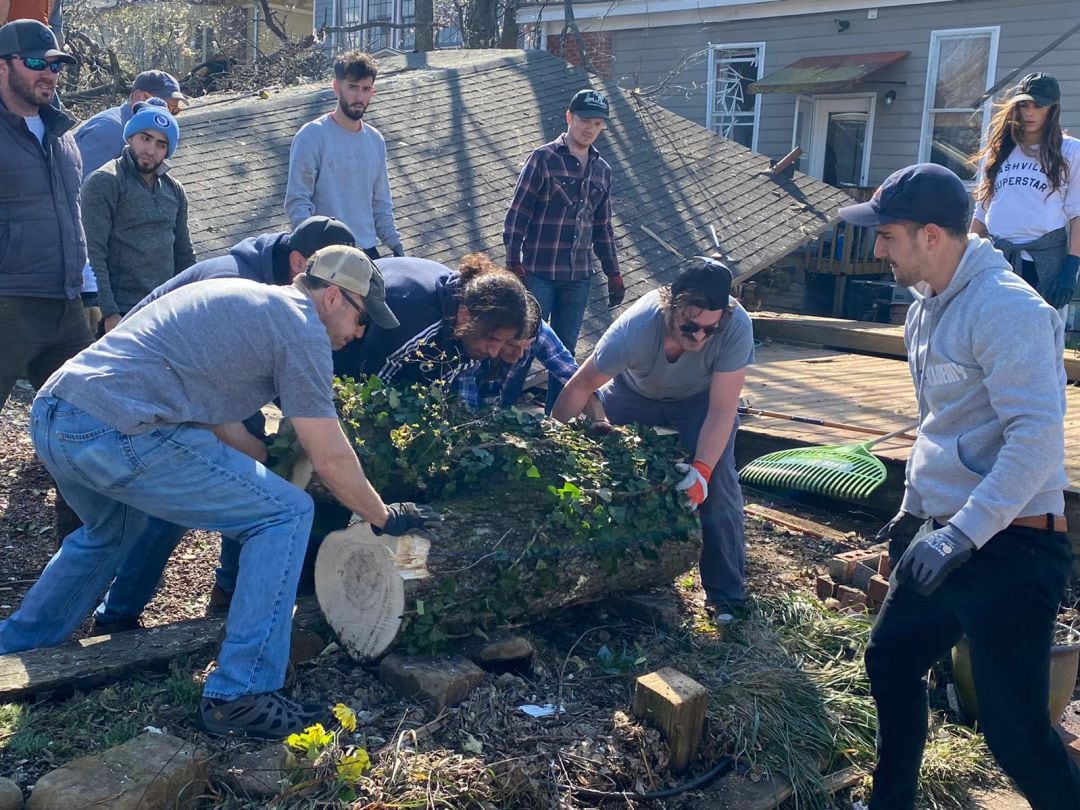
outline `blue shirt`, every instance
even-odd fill
[[[74,133],[75,140],[83,161],[83,178],[107,163],[119,157],[125,145],[123,134],[124,128],[133,114],[131,105],[125,101],[121,105],[99,112],[83,123]]]
[[[538,360],[552,378],[565,385],[577,370],[578,366],[573,356],[546,322],[542,321],[537,338],[518,361],[512,364],[501,364],[500,370],[490,375],[490,361],[485,361],[462,371],[455,380],[454,388],[468,408],[476,409],[484,405],[500,404],[504,408],[514,404],[520,395],[525,376],[533,360]]]

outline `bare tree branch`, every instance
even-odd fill
[[[572,0],[564,0],[564,27],[562,33],[562,45],[565,57],[565,39],[567,32],[571,33],[577,46],[582,66],[587,72],[594,74],[598,73],[591,60],[583,37],[578,27],[574,13]]]
[[[283,42],[289,42],[289,37],[285,30],[278,22],[274,13],[270,8],[268,0],[259,0],[259,4],[263,14],[263,20],[271,32]]]

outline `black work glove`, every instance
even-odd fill
[[[925,523],[925,519],[917,517],[901,509],[892,519],[879,530],[875,537],[877,543],[888,542],[888,551],[890,567],[895,568],[921,526]]]
[[[1070,254],[1065,257],[1058,275],[1048,285],[1044,295],[1048,303],[1056,309],[1060,309],[1071,302],[1076,287],[1078,271],[1080,271],[1080,257]]]
[[[903,583],[910,579],[917,590],[924,597],[930,596],[951,573],[970,558],[975,549],[974,543],[962,532],[950,524],[929,533],[912,542],[900,561],[895,572],[896,582]]]
[[[391,252],[394,257],[404,257],[406,254],[403,245],[399,242],[392,246],[391,247]]]
[[[609,309],[619,306],[623,302],[625,295],[625,286],[621,275],[607,276],[608,302]]]
[[[411,502],[401,502],[386,505],[390,516],[381,528],[372,524],[371,527],[374,534],[378,536],[385,534],[398,536],[419,530],[433,529],[443,521],[441,515],[429,507]]]

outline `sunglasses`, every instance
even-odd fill
[[[357,303],[343,288],[339,287],[340,292],[345,299],[352,307],[356,309],[360,316],[358,326],[368,327],[371,323],[371,319],[368,313],[361,307]]]
[[[33,71],[40,72],[49,69],[55,74],[59,74],[62,70],[64,65],[63,61],[54,61],[50,62],[41,58],[16,56],[14,57],[22,61],[26,68]]]
[[[688,336],[691,336],[699,332],[703,333],[705,337],[709,337],[719,332],[721,328],[721,322],[713,325],[702,325],[688,319],[686,323],[679,325],[679,331]]]

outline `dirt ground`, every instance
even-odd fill
[[[54,547],[53,494],[48,477],[34,456],[27,432],[27,417],[32,395],[26,387],[16,389],[0,418],[0,619],[12,612],[50,557]],[[844,547],[825,540],[814,540],[768,522],[752,521],[749,549],[748,574],[752,593],[771,596],[797,590],[812,594],[815,575],[823,571],[827,559]],[[217,536],[207,532],[189,532],[173,557],[159,593],[143,615],[144,623],[150,626],[203,615],[218,551]],[[347,661],[328,674],[322,672],[316,680],[333,679],[337,688],[351,691],[369,705],[385,705],[368,721],[378,727],[380,720],[388,737],[402,718],[395,716],[395,703],[367,668],[348,667]],[[772,504],[847,533],[852,544],[864,546],[880,522],[880,516],[869,515],[852,508],[827,512],[809,505]],[[974,791],[968,806],[971,810],[1010,810],[1027,807],[1025,800],[1006,787]],[[551,623],[543,632],[549,642],[560,636],[571,638],[579,632],[583,621],[601,622],[604,616],[575,614]],[[701,613],[701,594],[694,581],[673,589],[687,611]],[[615,705],[626,700],[625,685],[614,681],[604,685]],[[673,802],[668,807],[714,806],[706,790],[689,803]],[[1073,731],[1080,733],[1080,703],[1073,702],[1067,716]],[[30,780],[35,770],[33,763],[21,763],[22,776]],[[841,793],[834,807],[852,808],[850,797]],[[6,741],[0,736],[0,762]],[[527,684],[519,697],[527,698]]]

